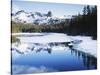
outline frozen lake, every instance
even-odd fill
[[[92,40],[91,37],[79,36],[67,36],[66,34],[58,33],[24,33],[15,33],[11,35],[13,35],[18,36],[16,37],[20,39],[20,43],[13,43],[12,46],[11,51],[12,49],[12,73],[15,74],[27,74],[31,73],[31,74],[35,73],[48,72],[57,72],[66,71],[83,70],[87,70],[96,69],[97,67],[97,63],[96,44],[96,40]]]

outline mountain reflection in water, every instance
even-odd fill
[[[58,43],[57,42],[53,43],[43,44],[36,43],[32,43],[31,46],[27,47],[28,51],[29,49],[32,54],[24,55],[24,53],[20,53],[19,50],[12,48],[12,51],[14,51],[14,50],[19,53],[23,55],[18,59],[14,60],[12,60],[12,64],[12,65],[21,64],[26,65],[24,64],[30,65],[31,63],[31,66],[37,66],[44,65],[48,67],[51,67],[55,69],[55,68],[59,71],[64,71],[79,70],[86,70],[93,69],[97,69],[97,58],[93,56],[88,54],[76,49],[74,49],[73,45],[70,45],[70,42],[62,42]],[[57,48],[57,50],[52,50],[54,49],[53,47]],[[12,59],[15,57],[13,55]]]

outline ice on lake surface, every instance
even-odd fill
[[[61,33],[23,33],[15,33],[11,35],[15,35],[20,39],[20,43],[16,43],[18,42],[12,44],[12,49],[11,47],[12,53],[12,73],[15,74],[25,74],[34,73],[51,72],[55,72],[68,71],[81,70],[85,70],[96,69],[97,67],[96,49],[96,40],[92,40],[91,37],[81,36],[69,36],[65,34]]]

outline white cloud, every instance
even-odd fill
[[[24,65],[12,65],[12,71],[13,75],[18,74],[30,74],[37,73],[50,72],[55,72],[58,71],[50,68],[44,67],[46,66],[35,67]]]

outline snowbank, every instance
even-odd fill
[[[16,36],[20,35],[18,36],[22,35],[24,35],[20,37],[16,37],[19,38],[21,42],[26,43],[44,43],[57,42],[69,42],[73,40],[69,38],[70,37],[65,34],[59,33],[47,33],[49,34],[45,33],[14,33],[11,35],[18,35]],[[31,36],[32,37],[29,36],[30,34]],[[33,34],[33,38],[32,36]],[[26,36],[26,37],[25,38],[25,36]]]
[[[96,40],[92,40],[92,38],[91,37],[81,36],[70,36],[71,39],[75,40],[79,39],[77,40],[82,40],[82,43],[79,44],[74,46],[74,49],[76,49],[84,52],[94,56],[97,57],[97,41]]]

